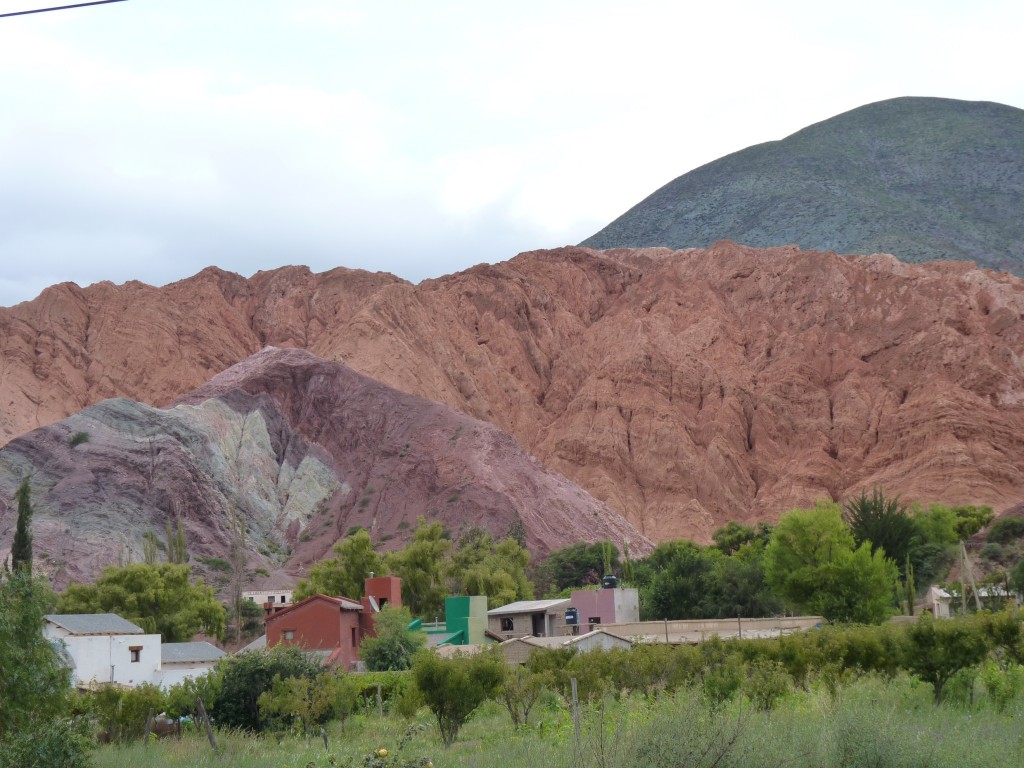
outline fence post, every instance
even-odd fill
[[[201,698],[197,697],[196,702],[199,716],[202,721],[203,722],[208,739],[214,752],[218,752],[218,747],[207,712]]]

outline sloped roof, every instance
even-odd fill
[[[161,663],[191,663],[215,661],[224,656],[225,652],[208,642],[197,642],[165,643],[161,644]]]
[[[43,617],[49,622],[66,630],[73,635],[130,634],[146,634],[142,628],[116,614],[110,613],[103,614],[50,614]]]
[[[266,620],[267,623],[278,620],[282,617],[302,608],[302,607],[315,601],[324,601],[335,604],[341,610],[348,610],[363,611],[362,604],[349,598],[341,596],[337,597],[333,597],[321,594],[316,594],[296,603],[293,603],[271,615]]]
[[[528,613],[547,612],[569,607],[571,600],[567,598],[563,599],[539,600],[518,601],[488,611],[488,616],[493,616],[523,613]]]

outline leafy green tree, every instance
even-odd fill
[[[24,568],[12,573],[4,569],[0,574],[0,766],[62,766],[66,768],[80,768],[86,765],[92,744],[85,719],[73,716],[70,710],[70,672],[61,659],[55,646],[46,640],[43,631],[43,617],[51,609],[53,594],[43,580],[32,577]]]
[[[277,646],[269,650],[245,652],[221,659],[217,667],[220,678],[220,690],[215,703],[212,707],[217,725],[259,732],[266,726],[267,722],[261,714],[259,705],[260,695],[272,689],[274,679],[302,678],[315,679],[322,671],[322,665],[296,646]]]
[[[447,590],[444,576],[450,571],[449,559],[452,543],[444,534],[444,529],[440,522],[429,523],[421,516],[411,542],[401,550],[388,555],[386,563],[391,572],[402,579],[403,604],[407,606],[414,616],[432,616],[442,613]]]
[[[637,564],[638,578],[642,585],[640,589],[641,617],[646,620],[706,618],[709,611],[707,603],[709,582],[716,560],[724,557],[718,549],[704,550],[690,541],[678,540],[658,544],[650,555]]]
[[[987,506],[960,505],[951,508],[957,519],[957,535],[960,540],[966,540],[990,523],[994,517],[994,513],[991,507]]]
[[[12,563],[12,569],[16,572],[22,570],[31,574],[33,557],[33,548],[31,526],[32,512],[30,478],[25,476],[15,494],[18,510],[16,528],[11,551]]]
[[[476,528],[463,537],[451,560],[449,586],[451,594],[487,595],[489,607],[496,608],[518,600],[532,599],[534,595],[533,586],[525,574],[530,558],[529,552],[513,539],[507,538],[497,542],[484,530]]]
[[[600,583],[605,573],[606,558],[608,541],[590,544],[579,542],[553,552],[538,567],[535,579],[543,594],[556,594],[570,588],[577,588]],[[613,550],[610,564],[614,573],[619,567],[618,550],[611,544]]]
[[[979,664],[986,656],[989,650],[985,638],[983,629],[979,621],[972,619],[935,620],[931,615],[926,613],[908,627],[906,634],[906,653],[904,661],[905,667],[924,681],[932,684],[936,703],[941,704],[945,685],[958,671]]]
[[[55,647],[43,637],[43,618],[51,606],[52,594],[43,581],[21,570],[13,573],[0,570],[0,698],[0,741],[14,732],[30,728],[34,723],[52,720],[63,716],[67,706],[67,694],[70,686],[69,671],[63,664]]]
[[[437,720],[442,742],[447,747],[453,743],[463,725],[469,717],[483,702],[497,693],[504,679],[507,667],[502,657],[493,652],[483,652],[470,656],[457,656],[449,659],[440,657],[432,651],[425,650],[418,653],[413,661],[412,671],[417,687],[421,692],[425,702]]]
[[[716,547],[726,555],[733,555],[746,545],[759,541],[766,545],[770,539],[772,526],[765,523],[758,523],[757,528],[745,525],[731,520],[724,526],[713,532],[712,537]]]
[[[898,498],[886,498],[878,488],[872,491],[870,498],[864,490],[859,497],[850,501],[844,506],[845,518],[853,534],[855,544],[859,546],[865,542],[870,542],[872,552],[882,549],[886,557],[902,565],[914,548],[920,543],[922,538],[914,520],[908,515],[906,506],[901,504]]]
[[[329,675],[322,673],[315,678],[303,677],[274,677],[270,690],[263,692],[257,700],[261,718],[264,723],[278,722],[285,726],[297,721],[301,724],[303,733],[307,735],[326,722],[330,715],[334,698],[332,687],[328,681]]]
[[[855,550],[853,535],[843,520],[839,507],[833,503],[820,503],[815,508],[793,510],[782,517],[775,528],[765,554],[765,578],[775,592],[794,609],[820,615],[831,621],[879,623],[889,615],[893,603],[896,567],[881,551],[873,553],[867,541]]]
[[[764,556],[766,541],[758,537],[743,544],[729,556],[715,558],[708,576],[707,593],[705,604],[710,618],[749,617],[760,617],[780,614],[783,608],[782,599],[765,583]]]
[[[197,677],[188,678],[174,685],[167,691],[164,705],[166,713],[171,717],[176,718],[187,716],[195,718],[198,714],[197,699],[201,699],[204,703],[204,707],[213,707],[218,698],[221,687],[222,669],[218,666]]]
[[[911,515],[925,543],[934,545],[945,546],[955,545],[960,539],[958,532],[958,517],[950,507],[935,502],[927,506],[915,505],[911,510]]]
[[[107,683],[94,692],[92,712],[98,724],[109,742],[118,743],[138,740],[144,736],[146,724],[150,710],[154,713],[164,711],[165,696],[160,688],[148,683],[127,689]]]
[[[551,687],[551,677],[548,673],[533,672],[524,665],[515,665],[507,670],[499,692],[499,699],[509,713],[514,728],[518,728],[528,725],[528,719],[530,714],[543,692]]]
[[[298,583],[294,597],[298,601],[317,593],[333,596],[344,596],[359,600],[364,594],[365,581],[372,574],[383,575],[385,571],[385,558],[375,551],[368,531],[361,528],[335,545],[332,550],[336,557],[321,561],[312,566],[306,579],[301,579]]]
[[[119,567],[107,567],[94,585],[73,584],[59,597],[57,613],[115,613],[137,624],[148,632],[160,633],[164,642],[188,642],[199,630],[222,639],[224,633],[226,613],[224,607],[217,600],[213,590],[201,581],[195,584],[190,583],[191,568],[186,565],[163,563],[156,566],[141,563]]]
[[[411,614],[407,608],[388,605],[375,617],[375,636],[366,637],[362,642],[360,648],[360,657],[370,671],[406,670],[411,667],[412,659],[416,652],[425,646],[427,638],[424,632],[410,630],[409,625],[412,620]]]

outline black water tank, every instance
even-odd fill
[[[570,607],[566,610],[565,617],[565,625],[579,625],[579,620],[578,609],[575,607]]]
[[[613,589],[617,588],[618,582],[617,578],[613,575],[609,574],[604,577],[602,581],[602,589]]]

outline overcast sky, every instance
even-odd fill
[[[306,264],[316,271],[342,266],[388,271],[414,281],[512,257],[520,251],[579,242],[670,180],[704,163],[873,101],[908,95],[995,101],[1024,108],[1024,64],[1021,53],[1024,6],[1019,0],[807,2],[493,2],[301,0],[131,0],[93,7],[0,19],[0,306],[28,300],[50,283],[140,280],[158,285],[185,277],[211,264],[246,275],[288,264]],[[40,0],[0,0],[0,14],[44,6]]]

